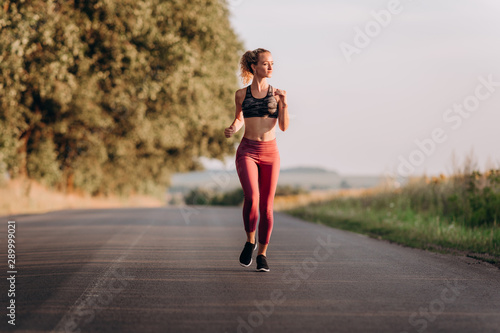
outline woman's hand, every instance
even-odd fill
[[[233,125],[225,129],[224,133],[226,137],[226,138],[230,138],[236,131],[236,127]]]
[[[277,95],[284,100],[286,100],[286,91],[284,90],[279,89],[275,89],[274,95]]]

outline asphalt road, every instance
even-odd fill
[[[0,288],[2,315],[1,331],[34,332],[375,332],[500,332],[500,269],[468,258],[437,254],[403,247],[351,233],[305,222],[281,213],[275,213],[275,226],[268,252],[270,273],[255,272],[255,262],[247,269],[239,265],[238,258],[245,241],[240,208],[193,207],[185,208],[166,207],[151,209],[119,209],[60,211],[47,214],[1,217],[1,251],[4,262]],[[7,220],[16,220],[15,326],[8,324],[10,282],[7,278]]]

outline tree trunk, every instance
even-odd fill
[[[66,183],[66,193],[68,194],[73,192],[74,190],[74,173],[71,171],[70,171],[67,176]]]
[[[20,158],[19,175],[25,177],[29,176],[28,175],[27,168],[27,154],[28,143],[32,132],[32,128],[30,128],[22,134],[20,138],[21,144],[18,150],[18,151]]]

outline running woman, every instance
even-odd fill
[[[257,271],[269,272],[266,254],[273,226],[273,206],[280,166],[280,158],[275,135],[275,130],[277,122],[282,131],[286,130],[289,124],[286,91],[274,88],[267,82],[267,78],[271,78],[274,63],[270,51],[260,48],[245,52],[240,61],[241,75],[244,84],[252,83],[246,87],[235,92],[235,118],[231,125],[225,129],[225,135],[228,139],[245,125],[244,135],[236,152],[236,168],[244,193],[243,218],[247,239],[239,260],[242,266],[247,267],[252,264],[252,252],[257,248],[256,235],[257,223],[260,215],[260,220],[258,226],[258,238]]]

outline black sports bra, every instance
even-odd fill
[[[250,84],[247,88],[245,98],[242,103],[242,109],[244,118],[259,117],[263,117],[267,116],[270,118],[278,118],[278,109],[277,111],[278,104],[273,94],[273,90],[270,84],[267,95],[263,98],[258,99],[253,97],[251,91],[251,87]]]

